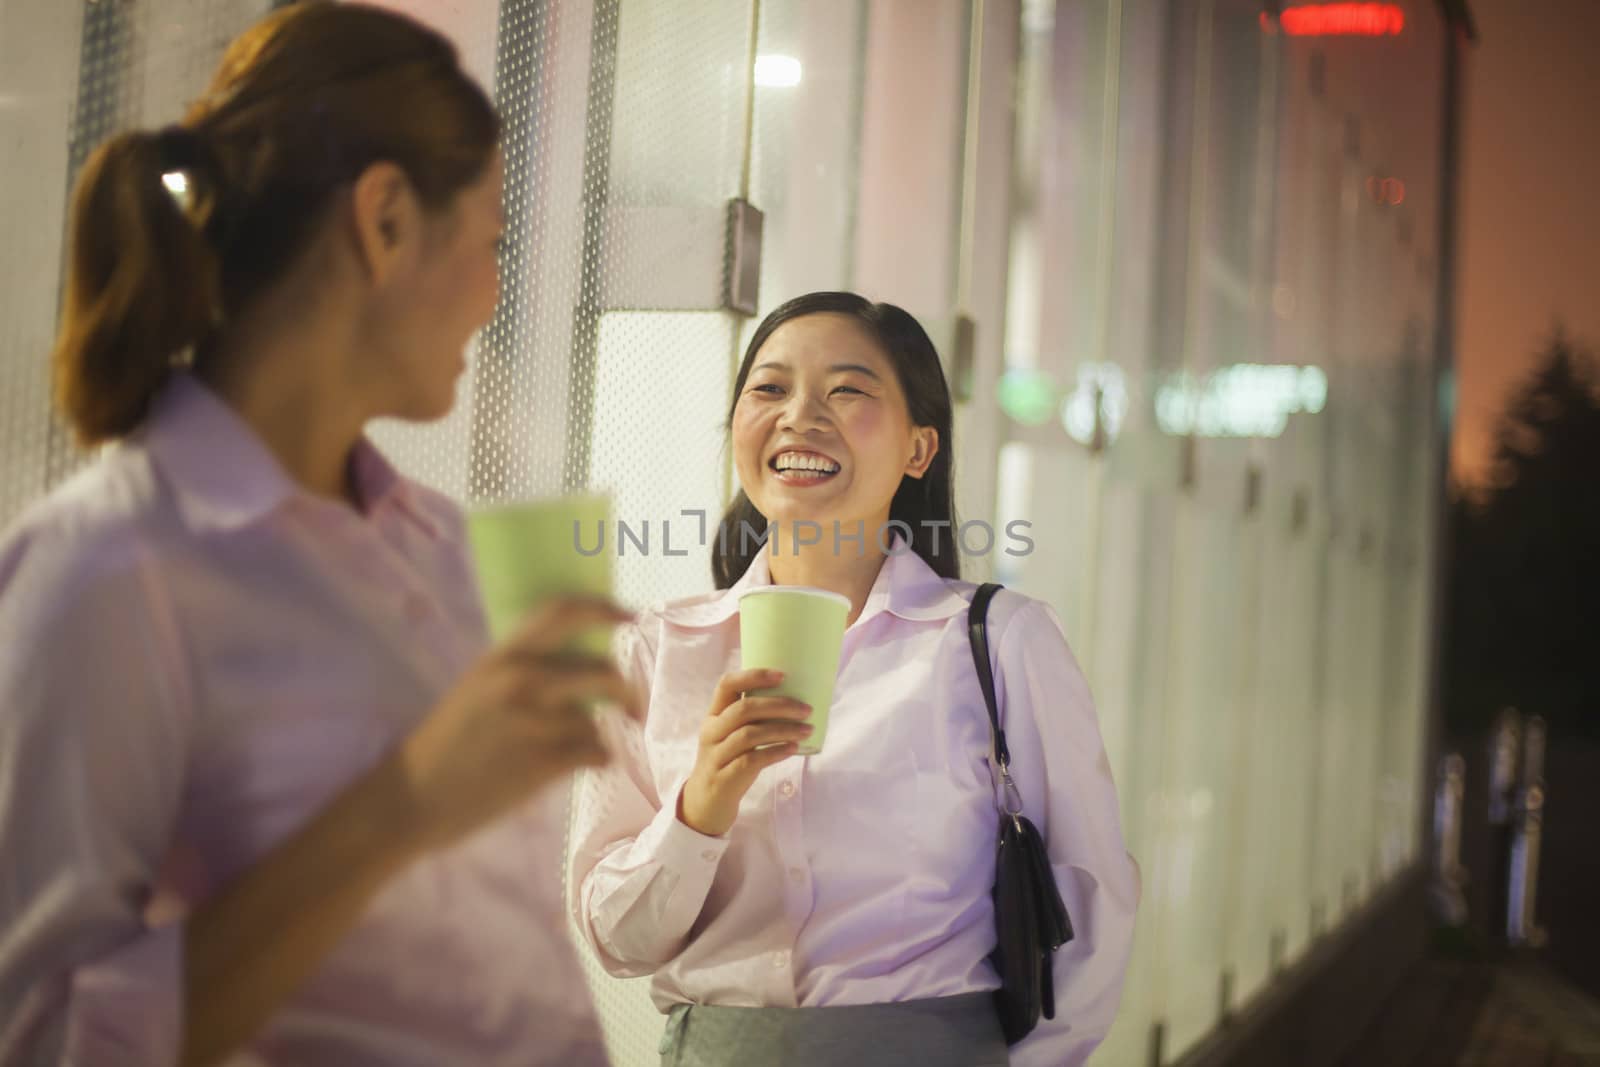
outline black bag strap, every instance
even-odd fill
[[[968,618],[969,637],[978,677],[985,701],[990,722],[994,758],[999,766],[1009,767],[1009,752],[1006,745],[1003,729],[1000,724],[987,633],[987,612],[990,603],[1002,587],[996,583],[985,583],[977,589],[969,609]]]
[[[1009,771],[1010,755],[1005,736],[1000,720],[987,633],[987,614],[990,603],[1003,586],[997,583],[985,583],[976,590],[968,614],[969,637],[977,673],[985,701],[991,728],[992,762],[1005,789],[1007,805],[1001,810],[1014,819],[1022,814],[1021,799]]]

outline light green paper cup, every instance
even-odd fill
[[[784,671],[784,680],[777,687],[753,691],[750,695],[782,695],[804,702],[813,709],[806,721],[813,726],[813,733],[798,745],[799,754],[817,754],[823,744],[850,602],[846,597],[829,591],[795,586],[770,586],[747,591],[740,597],[741,663],[744,669],[768,669]]]
[[[613,589],[612,548],[600,532],[610,527],[611,503],[606,494],[578,494],[564,497],[491,505],[473,510],[467,517],[469,542],[474,557],[480,591],[493,638],[498,641],[512,633],[540,603],[556,595],[571,594],[610,597]],[[611,628],[587,630],[574,644],[572,651],[601,657],[609,655]]]

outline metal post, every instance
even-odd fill
[[[1517,784],[1518,760],[1520,745],[1520,714],[1515,707],[1506,707],[1498,716],[1491,743],[1489,792],[1488,799],[1490,824],[1503,827],[1509,822]]]
[[[1523,760],[1521,783],[1525,789],[1534,785],[1542,785],[1545,758],[1546,738],[1546,729],[1544,721],[1541,716],[1532,716],[1528,720],[1523,741]]]
[[[1489,836],[1489,899],[1487,909],[1489,931],[1497,937],[1504,936],[1505,922],[1509,907],[1508,888],[1511,875],[1510,857],[1513,834],[1513,822],[1521,741],[1520,714],[1515,708],[1506,708],[1499,714],[1492,737],[1489,757],[1488,806]]]
[[[1514,810],[1513,834],[1510,845],[1507,893],[1506,938],[1513,946],[1541,947],[1546,941],[1545,933],[1536,923],[1537,884],[1545,795],[1543,772],[1545,741],[1545,727],[1542,718],[1535,716],[1528,721],[1524,743],[1522,779]]]
[[[1440,920],[1449,926],[1460,926],[1466,922],[1468,911],[1463,891],[1467,874],[1460,861],[1460,850],[1465,771],[1465,761],[1458,753],[1450,753],[1440,761],[1434,808],[1434,827],[1436,846],[1435,882],[1432,893],[1436,912]]]
[[[1514,947],[1542,947],[1546,941],[1545,932],[1535,922],[1538,868],[1544,797],[1542,786],[1533,786],[1526,793],[1512,845],[1510,881],[1508,889],[1507,939]]]

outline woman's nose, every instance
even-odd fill
[[[794,390],[790,395],[780,412],[778,428],[800,433],[813,429],[825,428],[830,425],[826,408],[810,394],[800,390]]]

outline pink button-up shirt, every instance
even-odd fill
[[[887,558],[857,621],[847,629],[823,751],[766,768],[744,799],[738,820],[725,838],[703,837],[675,819],[676,798],[694,763],[698,733],[718,677],[740,664],[737,598],[743,589],[771,583],[768,560],[760,554],[734,588],[647,611],[622,640],[624,667],[650,692],[646,724],[614,726],[617,763],[581,777],[567,896],[575,921],[613,975],[653,975],[653,999],[664,1012],[673,1004],[812,1006],[904,1001],[994,989],[999,981],[987,958],[995,943],[992,891],[998,818],[989,765],[990,731],[969,644],[965,617],[975,585],[941,579],[914,553]],[[1012,1049],[1012,1063],[1069,1067],[1083,1062],[1109,1029],[1121,993],[1140,888],[1137,868],[1123,846],[1115,791],[1088,689],[1049,606],[1008,590],[991,603],[989,626],[1002,719],[1025,809],[1046,840],[1056,879],[1077,935],[1055,958],[1056,1017]]]
[[[401,477],[368,445],[358,447],[353,470],[365,513],[300,491],[243,422],[202,385],[182,374],[163,392],[144,428],[22,518],[0,545],[0,1064],[146,1067],[175,1063],[181,1034],[183,912],[256,862],[407,734],[487,643],[456,507]],[[232,1064],[349,1067],[460,1064],[604,1064],[606,1056],[560,905],[561,806],[555,789],[454,849],[423,859],[384,888],[347,936]]]

